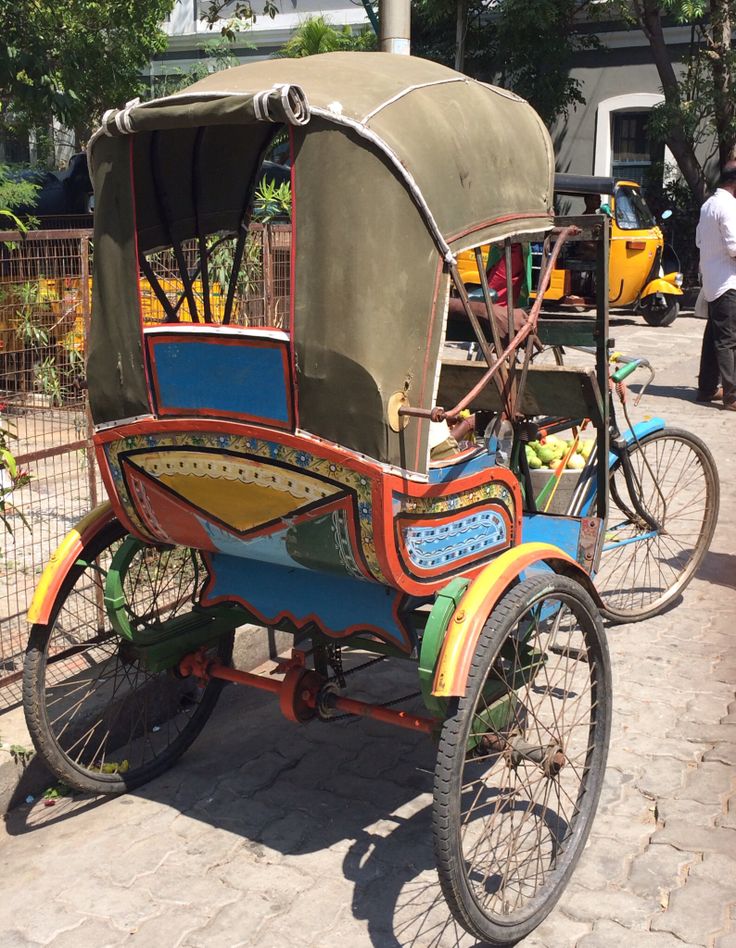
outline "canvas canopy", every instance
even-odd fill
[[[412,405],[430,407],[436,388],[436,369],[448,296],[447,262],[460,250],[509,235],[544,230],[551,224],[553,153],[548,134],[534,110],[516,96],[422,59],[375,53],[334,53],[300,59],[261,62],[215,73],[176,95],[107,113],[89,148],[96,197],[93,323],[89,370],[91,403],[96,422],[104,424],[150,412],[138,322],[138,255],[200,235],[238,231],[246,214],[265,150],[278,128],[289,128],[293,170],[293,337],[300,428],[381,460],[420,472],[426,468],[427,425],[413,421],[403,436],[391,430],[386,409],[392,394],[405,390]]]

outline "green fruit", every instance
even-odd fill
[[[547,444],[541,446],[537,454],[542,463],[548,464],[549,462],[553,462],[556,456],[554,447]]]
[[[532,470],[540,469],[542,466],[542,462],[534,450],[530,450],[527,448],[526,452],[526,456],[529,468]]]
[[[589,458],[594,446],[595,442],[591,440],[580,441],[578,448],[578,453],[586,460]]]
[[[566,467],[573,470],[579,470],[585,467],[585,459],[579,454],[573,454],[568,460]]]

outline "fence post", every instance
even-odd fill
[[[89,236],[82,236],[80,240],[81,284],[80,290],[83,324],[83,351],[85,362],[85,379],[86,377],[86,362],[91,320],[89,251],[90,245]],[[97,474],[95,454],[92,444],[92,439],[94,428],[87,394],[85,389],[85,405],[87,446],[86,450],[87,476],[92,510],[98,505]]]

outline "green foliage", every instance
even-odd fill
[[[142,91],[141,72],[154,54],[164,49],[167,41],[159,25],[173,9],[174,0],[21,0],[0,4],[0,108],[0,126],[21,129],[47,125],[51,114],[72,128],[85,130],[96,124],[105,108],[123,103]]]
[[[272,180],[262,179],[257,188],[254,195],[253,219],[262,223],[267,223],[277,219],[289,219],[291,215],[291,188],[289,182],[283,182],[278,185]]]
[[[156,79],[154,88],[151,92],[150,97],[155,97],[171,95],[213,73],[236,66],[240,63],[232,53],[232,44],[224,35],[204,44],[203,48],[204,56],[187,70],[175,69]],[[245,43],[240,38],[239,43],[248,47],[254,48],[253,44]]]
[[[580,33],[574,27],[576,18],[587,4],[572,0],[497,0],[491,14],[485,0],[467,0],[464,70],[468,75],[506,87],[528,100],[548,124],[584,102],[581,84],[569,75],[574,54],[580,50],[599,47],[596,35]],[[454,66],[457,7],[456,0],[414,0],[412,24],[412,53]]]
[[[322,16],[306,18],[287,42],[275,55],[284,58],[301,58],[312,55],[337,51],[370,51],[376,48],[376,37],[372,30],[366,28],[354,36],[349,25],[344,25],[340,30],[333,26]]]
[[[14,744],[9,747],[9,752],[14,761],[21,766],[25,767],[35,755],[35,751],[31,748],[26,748],[24,745]]]
[[[240,40],[238,34],[250,28],[258,17],[249,0],[238,0],[234,4],[229,0],[210,0],[207,9],[201,13],[201,18],[207,25],[210,30],[219,25],[221,34],[228,41]],[[272,0],[265,0],[262,14],[272,18],[280,11],[277,4]],[[228,17],[222,17],[222,13],[227,8]]]

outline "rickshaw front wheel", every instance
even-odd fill
[[[120,638],[110,623],[103,600],[105,581],[112,557],[128,535],[122,525],[115,520],[88,544],[62,585],[48,625],[33,625],[25,659],[23,693],[26,721],[37,753],[52,773],[70,787],[90,793],[119,794],[144,784],[171,766],[192,743],[215,707],[223,682],[211,679],[203,688],[193,678],[178,678],[173,671],[149,672],[126,641]],[[195,551],[179,547],[161,548],[141,546],[129,564],[123,585],[131,617],[155,616],[163,620],[189,611],[199,595],[205,574]],[[212,649],[212,657],[223,663],[230,663],[233,639],[231,634],[222,637]]]
[[[610,661],[601,620],[593,600],[577,582],[552,572],[527,579],[508,592],[493,610],[482,631],[469,673],[465,696],[453,700],[442,729],[435,772],[433,814],[434,847],[442,890],[455,919],[474,937],[490,945],[513,945],[539,925],[559,899],[586,843],[602,786],[611,724],[611,684]]]
[[[640,311],[646,323],[651,326],[665,328],[673,324],[679,314],[679,301],[677,297],[673,295],[665,295],[665,305],[656,305],[654,301],[654,296],[647,297],[640,303]]]

